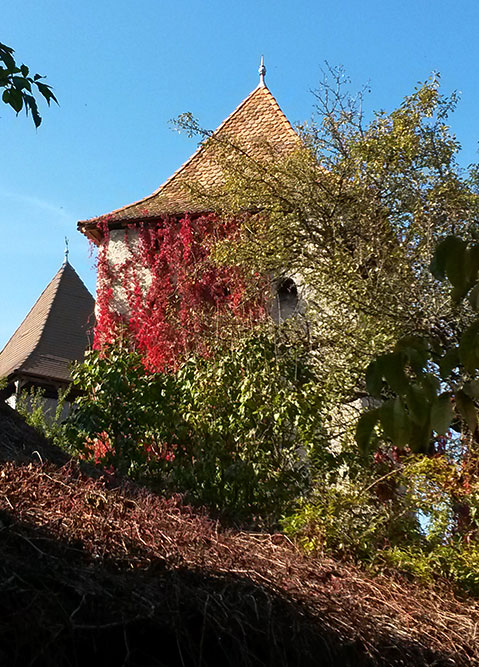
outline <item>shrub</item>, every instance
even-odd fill
[[[32,387],[28,390],[25,390],[20,393],[17,400],[15,408],[22,416],[28,424],[35,428],[43,435],[50,440],[56,445],[64,448],[66,447],[65,430],[65,421],[68,405],[69,393],[69,389],[59,390],[55,408],[48,406],[44,390],[40,388]]]
[[[432,456],[412,455],[395,457],[386,452],[374,462],[363,460],[363,471],[354,478],[345,479],[342,484],[324,484],[316,489],[313,496],[282,521],[285,532],[308,552],[322,553],[366,564],[377,570],[396,569],[429,583],[439,577],[448,579],[462,589],[475,594],[479,594],[479,549],[477,540],[479,533],[479,486],[469,468],[477,466],[477,458],[466,467],[455,451]]]
[[[75,383],[85,394],[79,401],[78,408],[69,421],[69,433],[83,455],[154,483],[159,487],[185,492],[190,500],[207,505],[237,520],[273,523],[310,484],[310,457],[324,445],[321,418],[322,402],[305,348],[282,340],[267,332],[256,332],[235,346],[209,358],[193,355],[176,373],[150,373],[145,370],[140,355],[117,347],[110,348],[107,354],[90,353],[85,364],[75,370]]]

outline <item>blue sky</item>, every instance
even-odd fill
[[[195,150],[197,141],[173,132],[168,120],[190,110],[206,128],[215,128],[257,84],[259,59],[264,52],[267,69],[267,84],[292,123],[309,118],[314,101],[311,90],[318,86],[324,61],[345,67],[355,90],[368,82],[372,91],[367,100],[367,109],[394,109],[416,84],[439,70],[445,92],[461,91],[461,104],[450,122],[464,148],[463,164],[477,160],[479,89],[479,3],[475,0],[402,0],[337,0],[333,3],[289,0],[224,1],[100,0],[19,0],[3,4],[0,40],[16,49],[17,60],[46,75],[60,102],[60,107],[42,107],[44,122],[37,131],[30,120],[0,104],[0,279],[1,289],[0,348],[6,342],[63,261],[64,235],[70,238],[70,261],[93,293],[96,279],[87,241],[76,231],[76,221],[104,213],[150,194]]]

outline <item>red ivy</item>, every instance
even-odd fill
[[[95,349],[104,349],[121,336],[126,337],[128,344],[142,353],[147,370],[159,371],[176,368],[183,358],[193,351],[206,355],[240,326],[251,326],[264,318],[267,287],[265,280],[257,280],[238,267],[218,267],[211,262],[210,253],[217,239],[234,239],[236,228],[235,223],[219,223],[214,215],[196,216],[186,215],[180,219],[165,217],[154,223],[144,223],[124,230],[124,242],[128,252],[126,261],[113,265],[108,249],[111,237],[107,218],[99,225],[104,239],[98,253],[97,320],[95,336]],[[126,314],[120,314],[116,308],[119,296],[127,302]]]

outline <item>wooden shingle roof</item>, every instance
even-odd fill
[[[78,222],[78,229],[95,241],[99,241],[98,223],[105,220],[111,225],[129,224],[159,217],[166,214],[182,214],[186,212],[204,212],[204,204],[198,204],[188,184],[195,183],[203,189],[218,188],[224,181],[223,172],[211,143],[206,142],[157,190],[151,195],[131,204],[118,209],[107,215]],[[291,149],[298,142],[298,136],[285,116],[268,88],[260,83],[248,96],[216,130],[211,137],[230,140],[254,157],[264,150],[264,141],[280,151]]]
[[[65,262],[40,296],[31,310],[0,353],[0,377],[13,378],[19,374],[62,382],[70,380],[69,366],[73,360],[81,361],[91,341],[90,332],[94,324],[94,300],[74,269],[69,263]]]

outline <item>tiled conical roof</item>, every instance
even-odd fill
[[[196,203],[190,188],[185,185],[189,183],[196,183],[203,189],[216,188],[222,184],[224,180],[221,166],[217,161],[214,149],[208,143],[202,146],[157,190],[150,196],[112,212],[109,215],[78,222],[78,226],[81,231],[94,240],[98,240],[97,223],[103,219],[107,219],[109,224],[128,223],[155,218],[165,214],[181,214],[187,212],[201,212],[205,207]],[[279,150],[287,150],[296,144],[298,137],[266,85],[259,85],[214,132],[213,137],[230,139],[253,157],[258,157],[258,152],[265,151],[260,142],[265,141]]]
[[[69,263],[65,262],[43,292],[24,320],[0,353],[0,377],[11,377],[17,373],[42,378],[67,382],[70,378],[69,367],[73,360],[81,361],[90,342],[90,332],[94,323],[94,300],[74,269]]]

